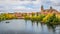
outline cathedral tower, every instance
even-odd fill
[[[53,9],[51,5],[50,7],[50,10]]]
[[[41,9],[42,12],[44,9],[42,4]]]

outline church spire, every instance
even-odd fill
[[[53,9],[51,5],[50,8],[51,9]]]
[[[41,11],[45,10],[44,9],[42,4],[41,7]]]
[[[43,5],[41,5],[41,10],[44,10]]]

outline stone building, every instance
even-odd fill
[[[57,14],[59,12],[57,10],[52,8],[51,6],[50,9],[44,9],[42,4],[41,9],[41,14],[44,14],[45,15],[49,13],[53,13]]]

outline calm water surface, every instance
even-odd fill
[[[32,22],[28,20],[29,21],[26,21],[22,19],[15,19],[11,20],[8,20],[0,22],[0,34],[60,34],[60,26],[56,26],[56,28],[52,28],[47,26],[46,24],[42,24],[39,22]],[[5,23],[8,22],[10,23]]]

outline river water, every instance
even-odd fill
[[[23,19],[14,19],[12,20],[7,20],[0,22],[0,34],[60,34],[60,26],[56,26],[55,28],[52,28],[46,25],[47,24],[42,24],[39,22],[31,22],[30,20],[26,21]],[[10,23],[5,23],[8,22]]]

